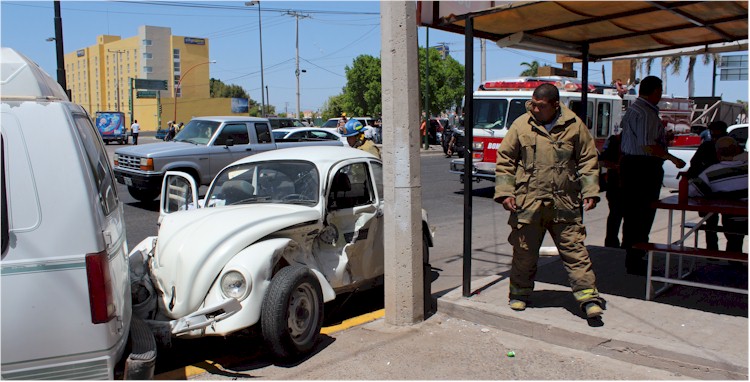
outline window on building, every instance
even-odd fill
[[[174,62],[174,72],[176,73],[180,73],[181,71],[181,66],[179,62]]]
[[[143,41],[142,39],[143,46],[151,46],[152,44],[152,40],[148,39],[144,39]]]
[[[180,58],[180,50],[178,49],[173,49],[173,56],[174,60],[179,60]]]
[[[153,56],[152,53],[148,52],[144,52],[143,54],[143,58],[146,59],[152,59]]]
[[[153,72],[153,68],[150,66],[144,66],[143,68],[143,72],[146,73],[151,73]]]

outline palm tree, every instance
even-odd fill
[[[530,63],[524,62],[523,62],[519,65],[528,67],[527,68],[527,69],[520,73],[520,76],[537,76],[538,74],[539,62],[535,60]]]
[[[682,56],[667,56],[661,58],[661,78],[664,84],[663,89],[663,93],[666,94],[668,93],[667,86],[667,71],[671,66],[672,70],[672,74],[679,74],[681,67],[682,60]]]
[[[688,65],[686,79],[688,83],[688,97],[693,97],[695,89],[694,72],[694,68],[697,61],[697,55],[690,55]],[[710,54],[702,54],[702,63],[705,65],[709,65],[712,61],[715,62],[720,60],[720,54],[716,53]]]

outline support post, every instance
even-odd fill
[[[466,19],[465,30],[465,94],[464,117],[465,146],[464,163],[464,228],[463,232],[464,236],[463,257],[463,286],[462,291],[464,297],[471,297],[471,264],[472,242],[471,238],[472,230],[472,182],[473,154],[472,150],[473,144],[473,65],[473,18],[470,17]]]
[[[384,166],[384,200],[385,298],[385,320],[387,324],[403,326],[411,325],[424,320],[424,299],[432,296],[424,296],[423,288],[422,247],[423,233],[421,219],[421,185],[419,147],[419,126],[420,122],[417,24],[416,26],[416,7],[412,1],[383,1],[381,5],[381,52],[383,124],[390,127],[384,131],[382,155]]]

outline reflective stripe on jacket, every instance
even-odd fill
[[[587,127],[571,110],[561,104],[560,113],[556,124],[549,133],[543,125],[538,123],[529,111],[514,121],[499,147],[497,152],[496,169],[496,182],[494,199],[499,202],[505,197],[514,196],[519,210],[519,222],[528,222],[524,211],[532,210],[538,200],[552,199],[562,221],[580,220],[582,198],[599,198],[598,169],[597,152],[594,141]]]

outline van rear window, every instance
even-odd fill
[[[117,210],[119,204],[119,200],[117,196],[113,173],[111,169],[106,151],[100,138],[90,119],[86,116],[82,114],[74,114],[75,125],[80,137],[89,163],[90,173],[95,183],[99,196],[100,205],[104,214],[108,215]]]

